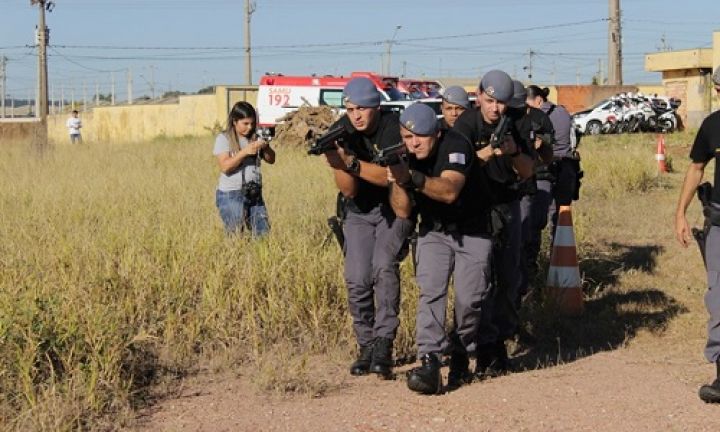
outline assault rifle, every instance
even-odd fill
[[[508,116],[502,115],[495,129],[490,138],[489,145],[494,149],[500,148],[504,142],[506,135],[510,134],[510,130],[512,123],[512,119]]]
[[[336,143],[342,144],[347,137],[349,137],[350,133],[346,127],[341,124],[327,132],[316,140],[308,150],[308,155],[320,155],[337,148]]]
[[[393,166],[403,162],[408,162],[408,157],[407,148],[401,140],[400,142],[392,146],[380,150],[374,158],[373,162],[383,167]]]

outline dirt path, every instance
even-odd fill
[[[649,358],[639,349],[622,349],[585,358],[570,364],[534,371],[530,371],[467,386],[441,396],[425,397],[412,394],[402,381],[380,381],[373,377],[354,378],[346,388],[319,399],[300,397],[285,399],[257,395],[246,378],[201,380],[184,390],[181,397],[163,402],[149,411],[141,421],[140,430],[190,431],[355,431],[417,430],[430,431],[467,430],[513,430],[517,431],[570,430],[686,431],[715,430],[720,426],[720,407],[705,405],[696,396],[697,387],[710,372],[710,367],[698,361],[683,363],[677,359],[672,363],[655,356]]]
[[[332,376],[340,374],[345,385],[320,398],[298,396],[282,398],[259,393],[248,377],[201,376],[186,384],[179,397],[163,401],[142,413],[137,429],[143,431],[412,431],[567,431],[597,430],[630,431],[714,431],[720,429],[720,406],[706,405],[697,398],[697,389],[714,375],[714,367],[702,359],[706,315],[702,303],[705,286],[702,264],[697,249],[681,249],[674,244],[668,221],[672,221],[675,190],[597,204],[603,217],[601,226],[586,238],[605,250],[595,261],[583,264],[596,283],[608,286],[606,294],[590,300],[573,348],[597,352],[598,341],[613,350],[584,356],[573,362],[513,374],[509,376],[470,385],[441,396],[425,397],[414,394],[407,389],[404,380],[381,381],[373,377],[353,378],[333,367]],[[657,209],[651,214],[627,209]]]

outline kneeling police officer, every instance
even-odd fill
[[[402,139],[409,155],[407,160],[388,167],[391,184],[390,202],[397,217],[408,220],[419,215],[419,233],[416,262],[417,282],[420,288],[416,327],[416,338],[422,365],[409,372],[407,384],[411,390],[425,394],[436,394],[442,390],[441,367],[441,356],[451,351],[465,357],[475,351],[481,304],[489,294],[488,284],[492,246],[487,193],[471,143],[464,137],[452,131],[440,131],[434,111],[428,106],[418,103],[407,108],[400,117]],[[445,330],[446,308],[449,279],[452,274],[455,288],[455,341],[453,345]],[[453,386],[470,376],[467,361],[463,364],[451,361],[449,384]]]

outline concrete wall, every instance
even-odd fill
[[[634,86],[608,86],[586,85],[581,86],[569,85],[556,86],[557,94],[556,103],[563,106],[571,113],[581,111],[590,107],[601,101],[619,93],[628,92],[637,92],[638,88]]]
[[[713,53],[713,49],[709,48],[697,48],[699,49],[680,50],[655,53],[646,55],[645,62],[645,67],[646,71],[661,72],[672,70],[676,70],[705,68],[712,63]]]
[[[647,96],[656,94],[659,95],[665,95],[665,86],[661,83],[659,84],[637,84],[638,92],[642,93]]]
[[[663,85],[665,89],[664,93],[668,96],[680,99],[682,102],[677,112],[683,127],[698,128],[702,121],[711,110],[711,81],[709,69],[687,69],[685,70],[672,70],[663,72]]]
[[[241,100],[246,100],[256,105],[257,87],[253,86],[217,86],[214,94],[180,96],[177,103],[163,104],[141,104],[100,107],[81,114],[83,125],[82,134],[85,141],[98,141],[107,143],[129,141],[145,141],[160,137],[174,137],[210,135],[212,130],[224,127],[226,123],[227,113],[234,103]],[[57,114],[48,117],[48,135],[53,142],[68,142],[68,132],[65,126],[68,114]]]
[[[16,118],[12,119],[0,119],[0,143],[5,143],[13,141],[26,141],[31,139],[35,136],[40,125],[39,119],[33,118],[28,118],[24,119],[20,118]]]

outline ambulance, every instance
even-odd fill
[[[397,90],[398,78],[381,76],[370,72],[354,72],[349,76],[334,76],[330,75],[320,76],[287,76],[279,74],[268,74],[261,77],[258,92],[257,107],[259,128],[273,130],[280,118],[304,105],[315,106],[329,106],[337,109],[342,112],[344,108],[342,95],[345,85],[352,79],[358,77],[366,77],[372,80],[382,95],[385,102],[402,100],[406,97]]]

